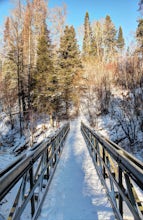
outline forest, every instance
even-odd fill
[[[34,127],[38,120],[45,118],[53,119],[59,122],[63,120],[72,120],[82,114],[85,116],[91,126],[97,130],[106,130],[107,135],[110,139],[124,148],[136,154],[140,154],[139,159],[143,160],[143,150],[142,146],[143,138],[143,19],[141,15],[139,19],[135,35],[135,45],[127,46],[124,38],[124,34],[121,26],[117,29],[109,14],[101,20],[90,21],[90,12],[86,12],[85,17],[83,17],[83,24],[77,31],[74,27],[66,24],[67,8],[65,4],[50,9],[46,0],[17,0],[17,3],[10,16],[6,18],[3,33],[3,40],[0,49],[0,96],[1,116],[0,120],[2,120],[2,113],[6,114],[9,119],[5,122],[9,124],[11,130],[16,128],[21,137],[26,133],[27,128],[34,132]],[[140,10],[142,10],[143,1],[140,1]],[[0,137],[0,142],[1,146],[4,137]]]

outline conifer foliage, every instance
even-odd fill
[[[96,50],[94,49],[96,48],[94,44],[95,43],[93,39],[91,26],[90,24],[89,15],[87,11],[85,16],[84,23],[84,31],[83,46],[83,57],[90,57],[88,56],[94,55]]]
[[[125,41],[124,41],[122,28],[120,25],[119,29],[117,41],[117,46],[120,51],[122,51],[125,45]]]
[[[78,47],[77,42],[75,35],[75,31],[73,27],[66,26],[64,31],[64,35],[61,38],[59,52],[59,71],[60,83],[60,87],[62,92],[62,96],[65,104],[65,108],[66,112],[65,113],[67,118],[69,115],[69,107],[71,106],[73,99],[73,97],[77,96],[75,87],[74,86],[74,81],[78,74],[81,67],[80,55]]]
[[[104,50],[105,60],[110,61],[114,56],[116,52],[116,32],[117,32],[113,23],[109,15],[107,15],[105,19],[104,26]]]
[[[48,107],[49,101],[48,97],[50,89],[49,87],[50,83],[51,75],[53,75],[54,71],[51,55],[52,55],[51,50],[51,42],[49,36],[49,32],[45,23],[44,23],[41,29],[41,34],[38,41],[37,54],[37,62],[36,71],[34,75],[33,76],[33,104],[36,109],[42,111],[47,111]]]
[[[99,103],[104,100],[106,110],[110,100],[107,95],[110,95],[110,84],[108,89],[107,85],[113,77],[121,80],[122,84],[129,85],[131,81],[135,67],[141,69],[136,71],[137,77],[136,81],[142,83],[142,77],[141,73],[142,69],[143,48],[143,19],[139,19],[136,33],[137,45],[136,51],[136,58],[134,54],[130,59],[123,62],[124,57],[116,59],[118,54],[124,49],[125,43],[123,35],[122,27],[119,27],[118,35],[114,24],[108,14],[104,19],[90,23],[89,13],[86,12],[83,25],[84,31],[83,35],[82,55],[78,47],[75,30],[73,26],[65,26],[66,7],[58,7],[50,11],[47,7],[47,0],[17,0],[17,6],[15,7],[13,15],[7,18],[5,23],[3,52],[2,61],[2,66],[0,70],[2,76],[0,76],[1,82],[3,104],[12,121],[12,112],[16,110],[19,115],[20,125],[22,131],[23,122],[30,119],[30,114],[41,113],[46,113],[51,114],[56,113],[56,116],[64,115],[67,119],[70,115],[71,106],[78,109],[81,94],[86,93],[88,106],[93,99],[94,92],[98,97]],[[136,66],[132,64],[132,58],[134,56]],[[104,107],[98,109],[99,111],[104,110]],[[120,71],[121,75],[118,78]]]
[[[52,112],[58,109],[57,105],[57,100],[60,94],[58,90],[58,82],[56,74],[54,70],[55,62],[53,65],[53,47],[50,38],[51,36],[48,30],[46,25],[47,19],[47,0],[16,0],[16,5],[11,16],[6,19],[4,33],[4,42],[2,64],[2,77],[0,77],[2,81],[1,89],[2,91],[2,104],[6,111],[10,117],[16,110],[16,115],[19,115],[20,134],[22,135],[23,131],[21,130],[26,128],[35,113]],[[7,97],[11,97],[11,93],[13,102],[11,101],[7,102]],[[10,84],[8,83],[9,86],[6,86],[6,81],[8,77]],[[62,24],[64,25],[64,20]]]

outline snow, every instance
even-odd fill
[[[2,170],[15,160],[18,159],[14,157],[12,153],[11,155],[10,149],[4,149],[2,150],[1,148],[0,153],[0,172]]]
[[[37,145],[47,138],[49,138],[57,129],[56,127],[54,128],[50,125],[49,120],[45,117],[43,122],[42,119],[36,123],[33,134],[32,135],[29,129],[23,131],[23,135],[24,136],[20,137],[19,131],[17,128],[18,124],[15,124],[15,129],[11,130],[11,127],[9,121],[9,117],[3,112],[1,113],[0,114],[0,171],[4,169],[13,162],[18,159],[19,154],[16,153],[25,145],[27,148],[26,153],[28,154],[30,148],[31,150],[31,144],[33,147]],[[24,153],[25,155],[25,149],[20,155]]]
[[[99,179],[85,143],[80,130],[80,119],[71,122],[70,134],[69,132],[62,154],[52,181],[49,190],[47,194],[38,220],[68,220],[96,220],[94,219],[103,220],[111,220],[115,219],[110,203],[107,198],[106,193]]]
[[[47,194],[38,220],[91,220],[95,219],[102,220],[111,220],[115,219],[115,217],[109,201],[106,195],[104,187],[102,186],[97,174],[91,158],[80,130],[81,120],[88,124],[87,120],[81,115],[78,119],[74,120],[70,123],[70,133],[68,134],[62,154],[55,173],[49,189],[48,194]],[[11,206],[13,202],[14,196],[12,196],[16,194],[18,186],[20,183],[19,181],[15,186],[13,190],[11,190],[5,198],[0,206],[0,212],[6,219],[9,212]],[[42,132],[43,130],[40,124],[34,134],[36,137],[37,142],[42,140],[53,130],[49,128],[45,130],[46,134]],[[1,165],[8,164],[11,159],[10,157],[9,150],[7,148],[7,154],[5,151],[3,156],[0,157]],[[104,128],[105,124],[110,122],[112,128],[112,124],[109,117],[107,116],[103,118],[98,121],[99,128]],[[30,205],[28,205],[24,211],[21,219],[25,220],[30,220]],[[142,195],[139,190],[138,196],[139,195],[140,199]],[[126,218],[129,219],[129,214],[127,213],[128,217]],[[105,131],[104,135],[107,133]]]
[[[108,108],[108,114],[100,114],[100,110],[98,113],[98,106],[100,102],[99,101],[93,92],[93,98],[89,100],[89,97],[83,97],[80,108],[82,112],[88,120],[91,126],[95,129],[96,133],[98,132],[105,137],[110,140],[114,142],[127,151],[142,162],[143,162],[143,151],[142,147],[143,139],[143,132],[141,127],[143,111],[141,110],[139,117],[135,109],[135,96],[141,101],[142,88],[137,88],[133,91],[127,90],[115,87],[113,84],[111,87],[111,97],[110,102]],[[132,140],[132,143],[129,139],[129,136]]]
[[[0,139],[1,137],[1,136],[6,135],[9,130],[10,126],[8,122],[9,122],[9,119],[7,115],[3,112],[1,113],[0,114]]]

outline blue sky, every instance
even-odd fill
[[[124,35],[124,38],[128,41],[132,39],[133,35],[133,34],[136,30],[137,26],[137,19],[139,18],[140,14],[138,11],[138,4],[139,0],[49,0],[49,6],[52,7],[59,5],[60,5],[64,2],[67,6],[68,15],[67,16],[67,23],[74,26],[76,28],[83,24],[86,11],[90,12],[89,13],[91,23],[94,20],[98,20],[102,18],[106,17],[107,13],[111,18],[117,29],[121,26],[122,26]],[[11,0],[0,0],[0,24],[1,26],[4,21],[5,17],[10,14],[10,8],[12,7]]]
[[[89,13],[91,23],[94,20],[98,20],[102,18],[105,18],[107,14],[110,15],[111,18],[116,27],[117,31],[120,25],[121,27],[122,25],[124,36],[126,40],[126,42],[131,41],[136,30],[137,26],[137,19],[139,18],[140,14],[138,11],[138,4],[139,0],[67,0],[63,1],[67,4],[68,15],[67,22],[68,24],[72,24],[76,27],[81,26],[79,25],[83,24],[86,11],[90,12]],[[55,5],[62,4],[63,0],[49,0],[49,6],[53,6]]]

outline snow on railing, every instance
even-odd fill
[[[129,218],[137,220],[143,220],[143,163],[138,160],[130,154],[117,145],[98,134],[88,127],[85,124],[81,123],[81,130],[94,163],[96,169],[100,179],[105,188],[116,216],[120,220]]]
[[[48,139],[46,139],[39,145],[35,146],[30,150],[28,154],[25,154],[16,161],[8,166],[6,169],[0,172],[0,197],[1,211],[5,218],[10,219],[16,220],[23,219],[28,219],[27,215],[31,216],[30,219],[36,219],[39,213],[47,191],[48,191],[49,186],[61,154],[62,148],[69,130],[69,123],[58,129],[56,133]],[[6,214],[5,211],[5,205],[6,207]],[[9,214],[8,211],[8,207],[9,209]]]

